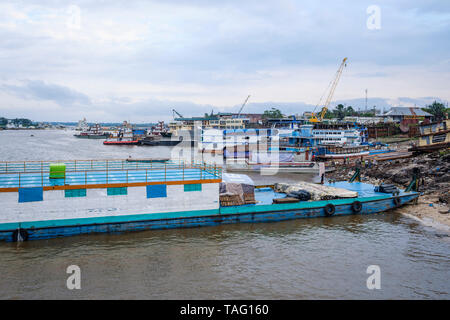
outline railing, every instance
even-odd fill
[[[0,162],[0,174],[3,173],[49,172],[50,164],[57,163],[64,163],[67,170],[74,171],[107,170],[106,169],[141,169],[165,166],[168,168],[175,168],[183,165],[185,163],[181,160],[155,159],[111,159],[109,160],[65,160],[43,161],[7,161]]]
[[[65,178],[55,179],[49,179],[49,172],[44,170],[38,171],[34,167],[33,171],[28,170],[25,163],[25,172],[0,172],[0,191],[7,191],[12,188],[33,187],[77,186],[121,184],[148,184],[158,182],[221,179],[222,175],[222,168],[214,165],[198,164],[199,163],[186,164],[183,162],[153,162],[146,163],[150,167],[141,167],[144,163],[132,163],[133,165],[129,166],[123,162],[120,164],[114,163],[113,160],[106,160],[106,162],[101,170],[97,169],[93,166],[87,170],[81,170],[79,161],[77,160],[78,166],[76,170],[65,170]],[[36,162],[44,168],[44,162]],[[99,160],[93,160],[95,163]]]

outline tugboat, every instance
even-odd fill
[[[174,139],[170,139],[171,135],[168,131],[164,124],[164,121],[159,121],[157,126],[152,127],[150,134],[139,140],[139,145],[156,146],[174,146],[178,144],[183,140],[181,136],[178,140]]]
[[[90,139],[107,139],[110,135],[107,133],[103,132],[99,124],[95,124],[93,127],[89,127],[86,131],[83,131],[78,134],[74,134],[75,138]]]
[[[112,140],[107,140],[102,143],[105,145],[138,145],[139,143],[138,139],[136,139],[132,133],[126,133],[125,130],[127,129],[120,129],[116,139]]]

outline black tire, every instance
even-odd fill
[[[326,216],[332,216],[335,212],[335,206],[332,204],[327,204],[324,208],[324,212]]]
[[[19,240],[19,231],[20,233],[20,237],[21,237],[23,241],[27,241],[29,236],[27,231],[24,229],[18,229],[14,231],[12,235],[12,241],[14,242],[18,242]]]
[[[401,199],[399,197],[395,197],[394,199],[393,197],[394,204],[395,206],[399,206],[401,203]]]
[[[361,212],[362,208],[362,203],[358,201],[354,201],[351,206],[352,207],[352,211],[355,213],[357,213]]]

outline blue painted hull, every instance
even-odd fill
[[[356,214],[371,214],[386,211],[403,205],[417,198],[419,194],[415,192],[400,194],[396,204],[392,196],[334,200],[302,203],[282,204],[255,206],[223,207],[216,210],[209,210],[198,215],[194,213],[188,214],[168,214],[166,218],[149,219],[147,214],[145,219],[139,220],[135,215],[133,220],[129,216],[111,217],[111,223],[105,220],[93,221],[86,218],[84,222],[73,222],[61,220],[55,224],[44,227],[34,227],[32,223],[10,224],[9,230],[0,230],[0,241],[17,241],[17,225],[21,226],[21,232],[25,232],[26,240],[34,240],[94,233],[117,233],[158,229],[185,228],[189,227],[212,226],[223,224],[243,223],[271,222],[303,218],[328,217],[325,213],[325,206],[333,203],[335,211],[332,217],[337,216]],[[353,212],[352,203],[357,200],[362,203],[361,212]]]

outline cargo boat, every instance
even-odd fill
[[[270,188],[254,188],[254,204],[222,206],[220,199],[220,184],[223,180],[222,168],[215,166],[178,161],[156,162],[132,162],[124,160],[79,160],[51,162],[0,162],[0,200],[2,204],[0,219],[0,241],[19,241],[43,239],[93,233],[118,233],[130,231],[221,225],[222,224],[268,222],[302,218],[326,217],[356,214],[371,214],[386,211],[403,205],[417,198],[419,194],[413,191],[390,194],[375,191],[374,186],[358,182],[336,182],[328,185],[357,191],[357,198],[311,201],[300,201],[293,203],[280,203],[276,199],[286,197]]]

